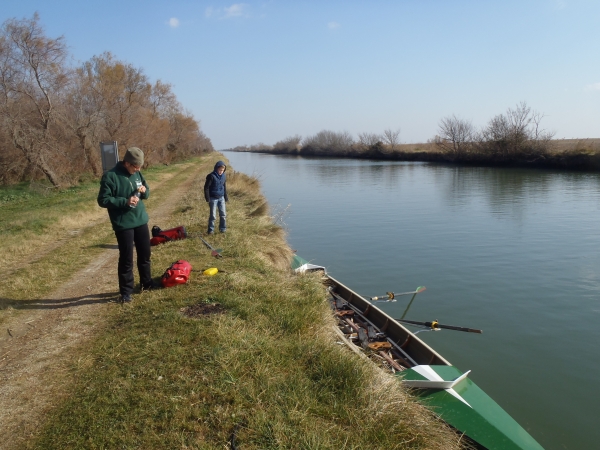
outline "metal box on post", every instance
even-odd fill
[[[100,142],[100,146],[102,163],[103,173],[104,173],[113,168],[117,164],[119,160],[118,149],[117,141],[109,141],[107,142]]]

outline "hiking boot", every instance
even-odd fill
[[[141,286],[140,291],[141,292],[155,290],[159,288],[159,287],[153,280],[150,284],[143,286]]]
[[[130,303],[132,300],[130,295],[121,295],[119,298],[119,302],[122,303]]]

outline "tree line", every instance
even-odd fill
[[[228,150],[237,151],[259,152],[283,154],[298,154],[314,156],[325,156],[329,155],[346,156],[357,156],[376,153],[384,154],[396,151],[400,146],[400,129],[387,129],[382,133],[362,133],[358,135],[358,140],[354,139],[351,133],[346,131],[340,132],[324,130],[304,138],[300,135],[289,136],[271,145],[260,143],[248,146],[238,146]]]
[[[107,51],[75,67],[66,64],[70,57],[64,37],[52,38],[46,36],[36,12],[32,19],[8,19],[0,29],[0,183],[5,184],[31,179],[47,179],[54,187],[76,184],[83,174],[102,175],[99,141],[117,141],[122,149],[132,146],[141,147],[145,154],[145,165],[169,162],[213,150],[212,142],[201,130],[199,123],[178,101],[169,84],[158,81],[151,83],[142,69],[120,60]]]
[[[400,142],[400,129],[387,129],[380,133],[359,133],[356,140],[348,131],[340,132],[323,130],[313,135],[305,137],[294,135],[277,142],[272,146],[261,143],[249,146],[240,146],[230,149],[236,151],[247,151],[314,156],[341,156],[362,158],[446,161],[482,163],[512,163],[531,162],[548,158],[553,147],[553,140],[554,133],[543,129],[541,123],[544,116],[530,108],[525,101],[503,113],[495,116],[484,126],[478,130],[470,121],[459,118],[455,115],[444,118],[438,123],[438,133],[426,143],[409,146]]]
[[[439,124],[439,133],[433,140],[434,144],[457,160],[468,160],[483,155],[498,161],[506,161],[523,159],[529,160],[547,157],[551,149],[554,133],[543,129],[541,125],[543,114],[532,110],[524,101],[509,109],[505,113],[497,115],[490,120],[487,125],[479,129],[474,126],[471,121],[459,118],[454,115],[442,119]]]

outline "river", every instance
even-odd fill
[[[461,370],[473,370],[469,376],[523,426],[546,450],[599,448],[600,388],[599,328],[596,323],[600,316],[600,174],[543,170],[467,167],[423,163],[336,159],[319,159],[247,153],[224,152],[233,169],[257,177],[274,213],[288,231],[288,241],[301,257],[326,267],[333,276],[364,296],[384,295],[387,291],[406,292],[423,285],[428,289],[417,296],[405,318],[482,329],[483,335],[445,330],[419,333],[420,337]],[[404,314],[409,296],[392,303],[378,305],[395,318]]]

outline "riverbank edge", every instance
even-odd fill
[[[341,449],[359,425],[362,433],[353,439],[358,448],[404,448],[401,442],[412,442],[412,448],[460,448],[457,436],[423,407],[412,400],[392,376],[367,363],[337,344],[332,328],[333,318],[325,299],[325,291],[319,277],[293,275],[290,268],[291,251],[282,228],[273,223],[257,179],[233,171],[228,179],[228,233],[206,237],[215,248],[220,248],[223,258],[215,259],[201,241],[193,236],[205,231],[205,201],[198,193],[204,181],[200,178],[179,205],[167,225],[185,224],[191,238],[162,245],[153,249],[153,275],[160,276],[160,270],[179,258],[190,260],[195,270],[188,285],[136,294],[131,305],[109,308],[107,320],[95,341],[75,355],[69,372],[75,381],[68,395],[50,413],[40,437],[26,448],[99,448],[118,445],[130,448],[222,448],[235,440],[246,449],[297,448],[302,445]],[[184,313],[199,305],[208,309],[217,304],[221,312],[188,318]],[[218,276],[201,276],[206,267],[219,267]],[[201,163],[212,169],[215,159],[225,159],[217,153]]]
[[[387,151],[378,149],[356,150],[350,150],[341,152],[325,150],[306,149],[294,150],[251,150],[243,151],[231,149],[226,151],[258,153],[277,155],[325,158],[363,159],[369,160],[388,161],[423,162],[449,164],[465,166],[499,167],[504,168],[523,168],[585,171],[600,171],[600,155],[594,151],[582,150],[570,150],[537,155],[500,157],[474,153],[455,155],[449,153],[431,150],[425,150],[419,149],[417,144],[417,149],[408,151],[402,150]]]

